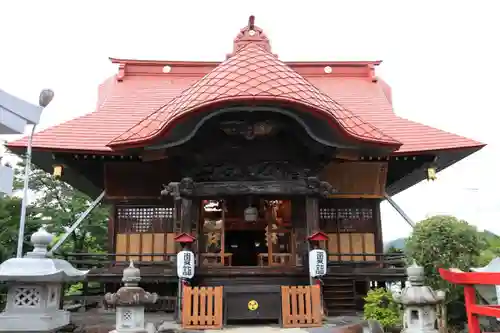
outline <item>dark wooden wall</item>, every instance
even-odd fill
[[[162,184],[167,184],[172,181],[177,181],[181,179],[176,171],[170,168],[166,160],[158,160],[160,161],[142,162],[111,162],[104,165],[105,171],[105,182],[106,198],[109,200],[114,200],[155,199],[160,198],[160,193],[162,189]]]

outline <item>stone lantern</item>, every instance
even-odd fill
[[[105,298],[106,303],[116,306],[116,329],[111,332],[122,333],[146,333],[145,322],[145,305],[155,303],[158,298],[158,294],[147,292],[137,284],[141,281],[140,270],[134,266],[131,260],[129,267],[124,269],[122,281],[124,282],[124,286],[119,289],[116,293],[106,293]]]
[[[435,291],[430,287],[424,285],[424,268],[417,265],[415,260],[412,265],[407,268],[407,274],[410,284],[399,294],[394,295],[394,300],[403,305],[404,309],[403,318],[403,328],[402,332],[409,333],[438,333],[437,326],[436,305],[444,301],[446,294],[442,291]]]
[[[63,283],[83,281],[88,271],[81,271],[75,268],[66,260],[47,258],[47,248],[54,237],[42,227],[30,237],[34,247],[33,251],[28,253],[22,258],[12,258],[0,264],[0,281],[7,282],[8,286],[7,302],[5,311],[0,314],[0,332],[53,332],[70,323],[70,313],[60,309],[60,302],[63,291]]]

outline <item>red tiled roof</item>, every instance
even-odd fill
[[[127,78],[122,82],[113,82],[97,111],[49,128],[36,134],[33,139],[33,145],[35,149],[98,152],[112,152],[112,149],[106,146],[110,141],[162,106],[185,89],[197,79],[195,78],[174,78],[162,76],[136,76]],[[360,115],[378,128],[403,144],[397,151],[401,153],[451,149],[482,146],[482,143],[402,118],[394,114],[393,109],[379,83],[374,83],[364,77],[304,76],[314,85],[353,112]],[[27,139],[23,138],[9,143],[9,147],[26,147]]]
[[[363,141],[392,145],[396,148],[401,144],[359,116],[335,102],[332,98],[315,87],[299,74],[284,63],[278,60],[274,55],[257,45],[247,44],[235,54],[178,96],[170,101],[167,105],[152,113],[147,117],[112,141],[108,144],[113,147],[118,145],[140,143],[155,137],[163,132],[178,119],[195,110],[214,103],[226,101],[266,101],[291,102],[317,110],[327,115],[329,119],[333,119],[346,134]]]
[[[179,63],[114,60],[125,66],[120,71],[120,81],[115,77],[109,79],[99,88],[99,103],[96,111],[37,133],[33,140],[33,149],[79,152],[114,153],[107,145],[146,139],[153,136],[185,113],[222,99],[233,98],[252,99],[256,97],[275,100],[284,99],[319,111],[334,117],[342,130],[358,139],[395,144],[402,143],[397,152],[402,153],[452,149],[457,148],[482,147],[482,143],[398,117],[393,111],[389,88],[382,81],[372,80],[373,62],[313,63],[283,63],[270,53],[267,37],[256,43],[244,28],[236,40],[232,57],[220,64],[216,63],[188,62]],[[8,143],[11,148],[27,146],[27,138]],[[170,73],[162,73],[161,68],[167,64],[173,65]],[[332,67],[331,73],[324,73],[323,68],[328,65]],[[262,29],[255,27],[259,37],[263,37]]]

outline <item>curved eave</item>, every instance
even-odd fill
[[[436,150],[432,150],[404,152],[400,153],[400,152],[393,153],[392,156],[402,156],[410,154],[415,154],[424,153],[428,155],[433,155],[438,159],[434,162],[425,163],[395,182],[387,186],[386,191],[391,197],[413,186],[426,179],[426,169],[431,166],[436,167],[436,171],[439,172],[451,166],[483,148],[486,144],[478,143],[475,145],[458,147]]]
[[[221,104],[242,104],[251,105],[257,103],[280,103],[308,109],[308,110],[317,114],[331,124],[332,129],[337,130],[347,138],[362,143],[374,144],[386,147],[393,152],[403,145],[402,143],[384,134],[385,138],[375,138],[363,136],[347,128],[328,111],[300,100],[293,100],[288,98],[273,96],[238,96],[236,97],[229,97],[208,101],[183,110],[177,113],[165,122],[157,129],[142,137],[134,139],[120,139],[122,135],[112,140],[107,146],[113,149],[118,150],[141,147],[163,136],[168,132],[170,128],[183,119],[193,114],[204,110],[207,108],[213,108]],[[144,119],[124,133],[132,131],[150,117]],[[369,126],[373,129],[381,133],[378,129],[366,122],[364,126]]]

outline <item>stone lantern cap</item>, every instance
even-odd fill
[[[404,288],[404,289],[400,295],[394,295],[395,301],[404,305],[431,305],[441,303],[445,298],[445,293],[442,291],[434,291],[431,287],[423,285],[425,277],[424,272],[424,268],[420,266],[414,261],[412,265],[407,268],[408,281],[410,281],[411,285]]]
[[[118,306],[138,306],[148,304],[154,304],[158,299],[158,295],[155,293],[151,293],[147,292],[142,288],[138,286],[140,279],[140,270],[134,266],[133,261],[131,261],[129,266],[124,269],[122,281],[124,282],[124,286],[119,289],[116,293],[107,293],[104,297],[107,304]]]
[[[33,251],[28,253],[22,258],[11,258],[0,264],[0,281],[35,282],[65,282],[80,281],[84,280],[88,271],[82,271],[75,268],[66,260],[47,258],[47,249],[53,239],[53,235],[49,233],[42,227],[31,236],[31,241],[34,247]]]

